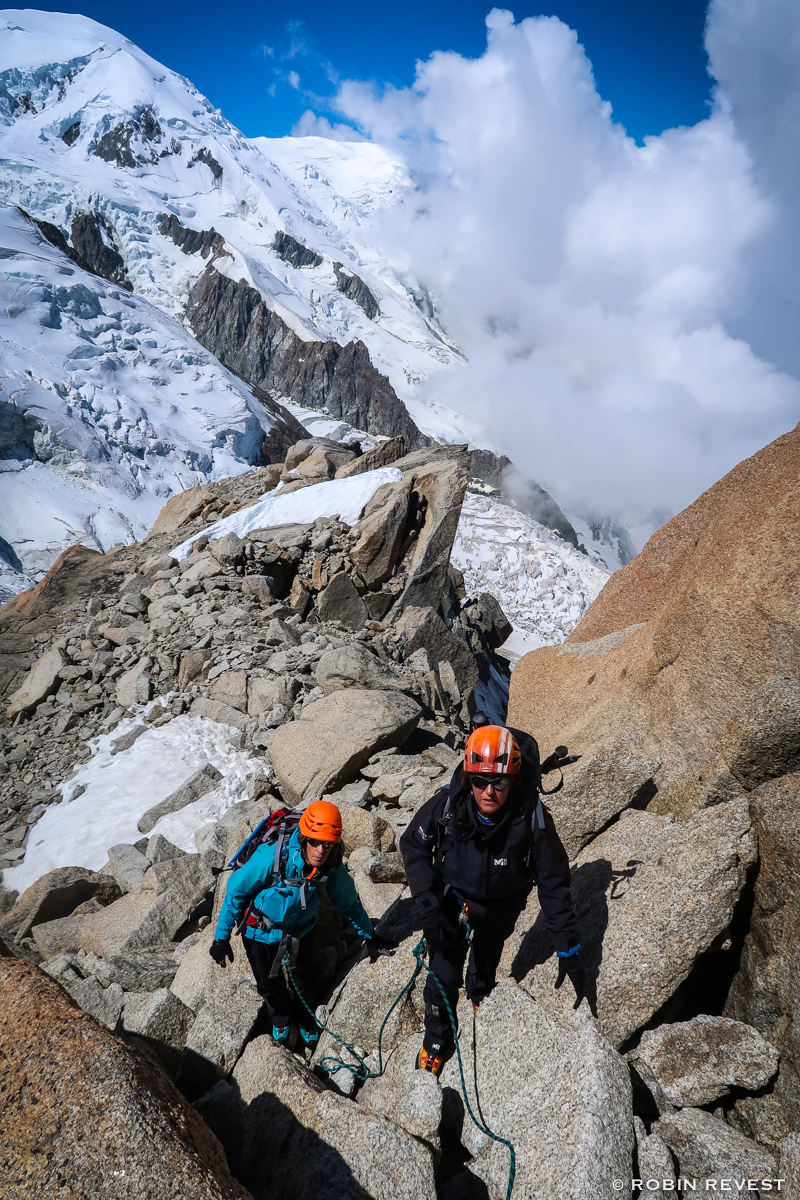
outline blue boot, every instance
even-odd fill
[[[303,1049],[308,1060],[312,1057],[317,1046],[319,1038],[319,1029],[309,1030],[301,1026],[299,1029]]]
[[[273,1025],[272,1030],[272,1036],[273,1040],[277,1045],[288,1046],[290,1026],[288,1026],[281,1028]]]

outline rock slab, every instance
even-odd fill
[[[778,1070],[779,1053],[750,1025],[722,1017],[701,1015],[688,1021],[660,1026],[644,1033],[633,1056],[637,1069],[654,1094],[659,1106],[698,1107],[710,1104],[736,1087],[755,1091],[765,1086]]]
[[[301,799],[314,800],[352,781],[359,769],[379,750],[402,744],[416,727],[421,717],[419,705],[408,696],[388,691],[347,689],[334,692],[306,706],[298,719],[275,730],[268,736],[268,751],[284,796],[296,805]]]
[[[639,810],[624,811],[619,821],[589,844],[580,854],[572,867],[572,890],[589,991],[595,991],[600,1027],[616,1047],[647,1023],[689,973],[697,960],[728,927],[750,866],[756,861],[756,845],[746,801],[734,801],[705,810],[683,824]],[[535,964],[545,964],[553,949],[536,898],[532,896],[505,948],[501,968],[520,979]],[[536,969],[554,973],[551,963]]]
[[[511,1141],[516,1153],[515,1193],[533,1200],[551,1200],[556,1196],[608,1196],[610,1180],[629,1178],[634,1140],[631,1087],[627,1066],[619,1054],[611,1047],[585,1008],[575,1014],[567,999],[550,991],[543,1001],[535,1000],[512,980],[502,980],[479,1008],[473,1026],[471,1006],[464,1000],[459,1007],[462,1053],[471,1105],[493,1132]],[[485,1182],[492,1197],[503,1198],[508,1180],[509,1150],[480,1133],[465,1113],[459,1118],[462,1142],[474,1157],[469,1171]],[[458,1063],[451,1059],[441,1076],[451,1123],[459,1110]]]
[[[7,1200],[30,1200],[31,1196],[57,1194],[76,1200],[80,1197],[107,1195],[110,1188],[148,1200],[161,1200],[167,1196],[190,1196],[195,1200],[247,1200],[249,1193],[232,1178],[219,1142],[158,1066],[76,1007],[60,986],[30,964],[18,960],[0,959],[0,1045],[4,1062],[3,1120],[0,1124],[0,1158],[3,1163],[3,1192]]]

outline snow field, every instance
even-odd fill
[[[170,551],[171,556],[178,561],[184,561],[191,552],[192,545],[200,536],[212,540],[232,532],[241,537],[256,529],[267,529],[289,524],[310,524],[319,518],[337,516],[344,523],[351,526],[357,522],[364,508],[382,485],[401,480],[402,472],[393,466],[363,473],[347,479],[327,481],[311,485],[285,495],[278,488],[267,494],[255,504],[218,521]]]
[[[161,818],[147,837],[159,833],[186,852],[195,852],[194,834],[204,825],[217,820],[235,803],[246,797],[246,779],[253,769],[253,761],[237,749],[241,736],[238,730],[217,722],[188,715],[179,716],[158,729],[148,726],[129,749],[112,755],[114,745],[143,720],[144,706],[134,716],[123,719],[112,731],[89,742],[93,756],[60,786],[64,800],[48,808],[31,830],[23,862],[3,872],[3,886],[22,892],[45,873],[62,866],[80,866],[97,871],[108,861],[108,848],[119,843],[137,843],[142,837],[137,824],[144,813],[176,790],[196,770],[209,761],[224,775],[217,787],[186,807]]]
[[[264,434],[272,427],[272,419],[243,383],[231,375],[176,322],[144,300],[76,268],[17,210],[0,204],[0,414],[0,536],[13,547],[27,574],[40,577],[66,545],[79,542],[102,551],[145,535],[170,495],[206,481],[241,474],[257,459]]]

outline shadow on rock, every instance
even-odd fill
[[[624,869],[615,870],[607,859],[601,858],[572,869],[572,894],[575,907],[582,962],[586,973],[586,996],[592,1011],[596,1013],[597,997],[597,982],[603,955],[603,941],[609,921],[610,905],[624,897],[629,882],[635,875],[640,862],[632,858]],[[545,963],[553,956],[552,942],[543,914],[539,911],[533,924],[524,937],[514,957],[511,968],[511,976],[519,983],[535,966]]]
[[[254,1200],[370,1200],[370,1194],[360,1185],[344,1158],[315,1132],[303,1125],[288,1106],[272,1093],[265,1092],[246,1104],[234,1081],[220,1081],[195,1106],[223,1145],[232,1174],[252,1193]]]

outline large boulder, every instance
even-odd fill
[[[123,1028],[128,1032],[134,1033],[156,1043],[160,1047],[164,1047],[176,1051],[181,1050],[185,1044],[187,1033],[194,1019],[194,1013],[186,1006],[168,988],[160,988],[153,992],[129,993],[125,998],[123,1021]]]
[[[596,753],[583,757],[579,765],[565,772],[565,787],[548,801],[560,837],[571,860],[618,814],[641,798],[648,799],[654,775],[660,765],[660,760],[647,757],[633,744],[617,741],[599,749]]]
[[[700,1180],[713,1180],[728,1179],[730,1191],[747,1190],[747,1180],[776,1179],[778,1165],[776,1157],[763,1147],[734,1130],[724,1121],[700,1109],[684,1108],[677,1111],[665,1114],[653,1125],[652,1131],[662,1139],[675,1155],[681,1177]]]
[[[358,1104],[393,1121],[413,1136],[433,1144],[437,1141],[442,1118],[443,1096],[441,1088],[431,1073],[416,1069],[416,1060],[420,1045],[420,1034],[414,1033],[407,1039],[388,1057],[383,1074],[366,1080],[358,1094]]]
[[[704,811],[685,823],[631,809],[580,853],[572,869],[572,887],[580,941],[590,992],[595,993],[600,1026],[614,1046],[621,1046],[657,1012],[689,974],[698,958],[712,947],[729,926],[749,869],[756,860],[756,846],[746,801],[733,801]],[[552,987],[551,942],[534,893],[505,947],[501,968],[521,980],[532,967],[537,967],[525,985],[545,976],[544,987]]]
[[[330,1091],[293,1056],[264,1036],[250,1042],[233,1072],[233,1086],[222,1083],[197,1105],[224,1141],[240,1177],[247,1182],[257,1200],[436,1200],[431,1151],[390,1121]]]
[[[352,527],[352,536],[357,539],[351,551],[351,558],[367,586],[374,589],[389,579],[401,548],[407,519],[411,484],[411,479],[404,479],[397,482],[383,485],[369,501],[359,522]]]
[[[546,748],[562,742],[588,757],[624,737],[639,746],[645,758],[659,761],[649,811],[686,817],[705,805],[732,798],[792,769],[800,748],[800,608],[788,564],[800,559],[800,426],[739,465],[688,508],[655,533],[640,554],[612,576],[579,625],[561,646],[545,647],[523,657],[512,674],[508,723],[532,732]]]
[[[42,876],[22,894],[11,909],[0,918],[0,936],[15,939],[17,943],[29,935],[33,926],[70,916],[76,908],[94,898],[102,905],[111,903],[120,897],[121,891],[116,881],[110,876],[80,867],[62,867],[49,872]]]
[[[374,447],[353,460],[344,464],[337,469],[335,479],[346,478],[392,464],[406,453],[405,439],[402,434],[379,443]]]
[[[406,585],[398,603],[398,608],[419,607],[438,608],[447,589],[451,550],[457,529],[464,497],[469,479],[469,457],[464,446],[447,446],[414,453],[396,461],[395,466],[403,471],[404,480],[412,482],[412,496],[418,497],[418,509],[424,513],[424,520],[415,543],[405,556],[404,564],[407,574]]]
[[[353,780],[359,768],[381,749],[402,744],[416,727],[422,714],[418,704],[408,696],[389,691],[348,689],[334,692],[306,706],[298,719],[275,730],[268,737],[268,751],[285,799],[297,804],[301,799],[314,800]]]
[[[105,959],[125,958],[140,951],[168,945],[215,882],[211,865],[202,855],[186,855],[150,866],[139,889],[124,896],[99,912],[88,915],[83,923],[80,936],[82,949]]]
[[[363,642],[352,642],[325,652],[320,659],[315,670],[316,679],[326,694],[341,688],[361,688],[392,691],[410,691],[411,687],[409,680],[405,678],[393,667],[382,661]]]
[[[324,589],[319,594],[318,603],[319,617],[326,622],[336,622],[353,631],[359,630],[369,618],[369,613],[350,576],[343,572],[333,576]]]
[[[476,686],[479,680],[479,670],[474,656],[466,644],[452,632],[433,607],[418,607],[412,606],[397,620],[397,626],[405,635],[407,644],[405,654],[407,660],[419,650],[424,650],[432,667],[436,668],[441,663],[450,664],[461,695],[465,695]]]
[[[141,885],[145,875],[151,865],[150,860],[133,845],[126,843],[118,843],[108,849],[108,866],[121,891],[126,893],[137,890]]]
[[[383,1033],[382,1048],[385,1053],[394,1049],[423,1026],[424,1010],[422,991],[424,980],[416,969],[417,965],[412,950],[417,937],[402,942],[393,956],[385,956],[372,963],[365,959],[356,964],[333,995],[328,1005],[328,1023],[347,1043],[360,1046],[367,1054],[377,1049],[380,1028],[389,1010],[403,989],[414,980],[390,1016]],[[315,1062],[319,1063],[330,1054],[341,1056],[344,1052],[339,1044],[326,1033],[322,1033],[315,1056]]]
[[[198,768],[176,789],[164,799],[144,813],[138,822],[138,829],[144,833],[149,833],[163,816],[181,809],[192,803],[214,788],[222,778],[222,773],[210,762],[206,762]]]
[[[261,1001],[253,982],[237,984],[225,979],[215,987],[210,999],[200,1008],[190,1029],[186,1040],[181,1073],[182,1082],[192,1084],[199,1082],[209,1086],[218,1073],[227,1074],[233,1069],[250,1035],[261,1008]]]
[[[567,997],[550,993],[536,1001],[512,980],[503,980],[479,1007],[473,1024],[471,1007],[466,1000],[460,1004],[461,1048],[471,1108],[495,1134],[511,1141],[516,1153],[515,1192],[532,1200],[550,1200],[555,1196],[610,1196],[609,1180],[630,1178],[634,1134],[630,1078],[625,1062],[603,1036],[585,1006],[575,1013]],[[462,1141],[473,1157],[468,1171],[486,1183],[491,1197],[502,1200],[508,1179],[509,1155],[506,1147],[492,1141],[475,1127],[457,1099],[460,1089],[457,1059],[451,1059],[441,1076],[451,1123],[455,1118]]]
[[[632,1057],[639,1074],[649,1086],[661,1110],[671,1107],[698,1107],[710,1104],[735,1088],[755,1091],[765,1087],[778,1069],[779,1053],[751,1026],[722,1017],[701,1015],[687,1021],[663,1025],[644,1033]]]
[[[131,668],[122,674],[117,681],[115,693],[117,704],[123,708],[127,708],[137,704],[145,704],[150,700],[152,687],[149,672],[152,662],[150,658],[144,656]]]
[[[725,1015],[753,1026],[781,1053],[779,1073],[773,1087],[761,1095],[740,1097],[730,1118],[744,1133],[776,1148],[788,1134],[800,1128],[800,773],[762,785],[752,794],[750,807],[759,845],[759,870],[754,885],[752,910],[737,972],[733,980],[724,1011]]]
[[[3,1118],[0,1124],[0,1157],[3,1163],[3,1194],[10,1200],[26,1200],[35,1195],[101,1196],[118,1190],[150,1200],[179,1194],[197,1200],[246,1200],[249,1193],[231,1177],[220,1143],[157,1065],[78,1008],[60,986],[27,962],[0,958],[0,1053],[3,1059]]]
[[[12,696],[6,713],[8,720],[13,720],[17,715],[31,711],[43,700],[57,690],[59,683],[59,673],[68,662],[63,649],[53,646],[34,663],[18,690]]]

